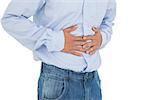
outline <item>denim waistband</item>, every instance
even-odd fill
[[[93,78],[98,74],[97,71],[97,70],[90,72],[83,72],[85,73],[80,72],[82,73],[73,71],[72,70],[62,69],[54,65],[49,64],[42,62],[41,63],[41,71],[42,73],[46,73],[54,75],[60,78],[65,78],[80,79],[84,79],[82,80]]]

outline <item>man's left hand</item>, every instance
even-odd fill
[[[101,45],[102,41],[102,37],[100,32],[98,28],[96,27],[92,27],[92,30],[96,33],[94,35],[90,36],[84,36],[83,39],[86,40],[91,40],[91,42],[87,42],[87,43],[83,45],[83,48],[87,48],[86,52],[85,50],[86,53],[91,55],[95,53],[97,49],[99,49]]]

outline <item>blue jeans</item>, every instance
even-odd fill
[[[56,66],[47,64],[43,62],[42,61],[41,67],[41,71],[38,82],[38,100],[102,100],[101,87],[101,82],[97,71],[82,73],[76,72],[69,70],[59,68]]]

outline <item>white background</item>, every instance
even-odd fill
[[[150,8],[148,0],[117,0],[117,16],[115,22],[114,31],[111,42],[103,49],[100,51],[102,58],[102,64],[99,70],[100,75],[102,82],[103,100],[150,100],[150,41],[150,17],[149,10]],[[39,76],[40,68],[40,63],[33,60],[32,52],[25,48],[13,38],[6,33],[0,25],[0,100],[37,100],[37,81]],[[0,17],[2,17],[4,11],[7,5],[10,0],[0,0]]]

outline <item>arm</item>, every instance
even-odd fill
[[[100,49],[104,47],[105,47],[105,45],[109,42],[111,38],[112,32],[113,21],[116,15],[116,4],[115,0],[109,0],[109,2],[107,10],[102,22],[99,28],[100,32],[102,36],[102,43],[100,47]]]
[[[45,5],[45,0],[12,0],[8,6],[1,21],[3,27],[7,33],[8,33],[21,43],[23,45],[29,49],[32,50],[37,50],[41,48],[46,47],[47,48],[49,52],[55,51],[59,51],[63,49],[64,47],[64,34],[62,30],[60,31],[54,31],[51,29],[46,27],[40,26],[38,26],[28,18],[32,16]]]

